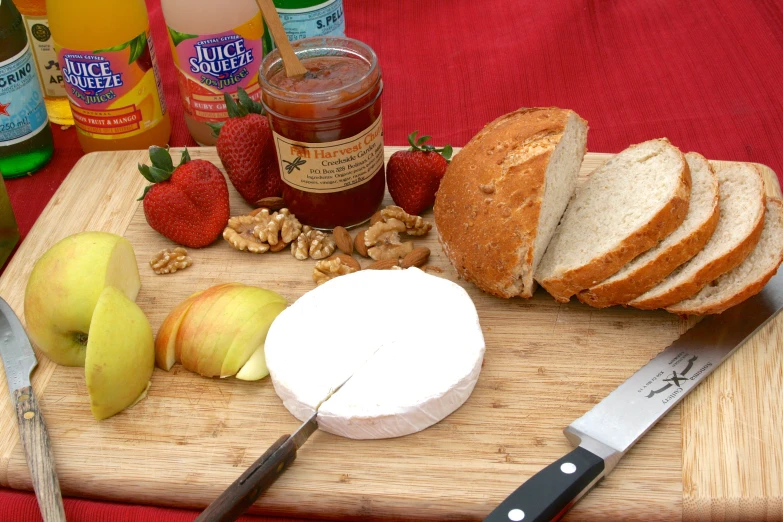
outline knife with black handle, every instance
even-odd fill
[[[59,483],[56,473],[49,435],[41,412],[30,382],[30,375],[38,363],[28,338],[18,318],[8,304],[0,297],[0,353],[18,422],[20,434],[35,493],[44,522],[66,521]]]
[[[577,447],[567,455],[541,470],[508,496],[484,521],[489,522],[546,522],[559,520],[570,508],[602,478],[610,473],[617,463],[638,440],[688,394],[783,308],[783,272],[771,279],[760,293],[720,314],[707,317],[684,334],[623,383],[584,415],[570,424],[564,431],[569,441]]]

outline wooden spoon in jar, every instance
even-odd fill
[[[279,49],[285,71],[287,77],[291,77],[306,74],[308,71],[302,64],[294,52],[272,0],[256,0],[274,40],[275,43]]]

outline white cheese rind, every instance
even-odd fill
[[[476,384],[483,360],[484,341],[475,307],[464,289],[452,282],[412,268],[407,270],[367,270],[336,278],[307,293],[277,317],[271,327],[265,343],[266,360],[276,392],[288,410],[301,421],[308,418],[322,400],[352,373],[354,377],[319,409],[319,429],[350,438],[367,439],[396,437],[418,432],[442,420],[465,402]]]

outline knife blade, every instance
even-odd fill
[[[590,410],[565,428],[564,434],[576,449],[540,471],[507,497],[485,520],[489,522],[538,522],[558,520],[602,478],[609,474],[629,449],[679,402],[783,308],[783,272],[772,278],[761,292],[721,314],[707,317],[676,340]]]
[[[0,358],[2,359],[13,406],[16,412],[20,435],[31,475],[32,483],[44,522],[65,521],[63,504],[48,433],[44,420],[31,386],[30,375],[37,365],[37,361],[28,337],[19,319],[4,299],[0,298]]]
[[[352,372],[342,383],[332,389],[322,401],[317,405],[313,414],[291,435],[283,435],[237,479],[196,518],[194,522],[227,522],[235,520],[247,510],[257,499],[295,460],[297,452],[308,439],[318,429],[317,418],[319,408],[345,385],[359,370]]]

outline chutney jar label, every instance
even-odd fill
[[[258,79],[258,73],[264,54],[263,36],[265,32],[260,12],[245,23],[231,30],[220,33],[203,35],[187,34],[168,27],[169,41],[176,68],[179,88],[185,111],[195,120],[203,122],[217,122],[229,119],[224,99],[224,92],[234,96],[241,86],[254,101],[261,101],[261,90]]]
[[[76,126],[85,133],[99,139],[125,138],[143,133],[161,122],[166,111],[153,43],[148,29],[131,40],[110,48],[90,51],[59,48],[58,53],[59,62]]]
[[[322,143],[309,143],[291,140],[273,132],[280,168],[281,176],[284,182],[290,186],[306,192],[319,193],[329,193],[343,191],[366,183],[383,167],[384,155],[382,120],[380,114],[375,122],[361,133],[347,139]]]

